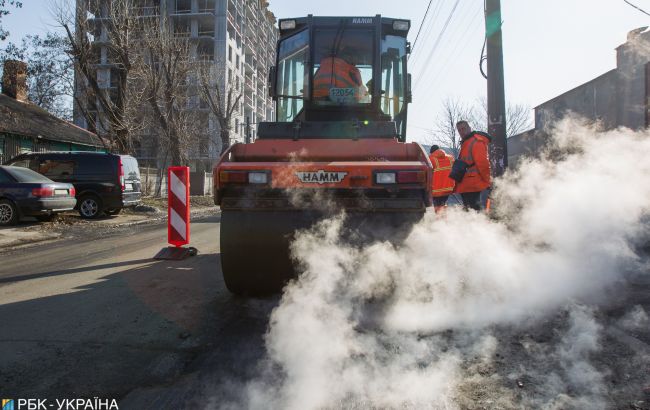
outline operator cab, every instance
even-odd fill
[[[276,103],[277,118],[275,123],[260,123],[258,138],[355,138],[372,137],[397,138],[404,142],[406,133],[407,105],[411,100],[410,77],[407,73],[407,57],[410,47],[406,39],[410,26],[410,21],[380,17],[309,17],[279,20],[280,36],[277,48],[276,66],[271,68],[269,76],[269,91]]]

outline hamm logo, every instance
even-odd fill
[[[304,183],[316,183],[320,184],[329,183],[340,183],[344,178],[347,174],[347,172],[332,172],[321,170],[316,171],[302,171],[296,172],[296,176]]]

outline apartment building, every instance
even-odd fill
[[[224,91],[232,89],[242,95],[232,117],[231,130],[232,142],[244,142],[248,134],[254,140],[257,122],[273,120],[275,115],[273,102],[268,95],[267,80],[269,67],[275,63],[275,47],[279,33],[275,25],[276,20],[266,0],[138,0],[136,14],[142,18],[163,18],[171,24],[174,35],[190,38],[192,45],[192,57],[214,64],[215,84],[219,83]],[[189,152],[192,167],[209,169],[220,154],[219,125],[206,103],[196,103],[187,109],[196,110],[209,142]],[[97,49],[97,81],[113,95],[117,96],[116,72],[107,49],[108,36],[104,25],[95,23],[93,36]],[[150,130],[140,137],[136,147],[136,155],[142,164],[154,167],[165,165],[154,148],[155,130]],[[87,9],[89,18],[100,21],[104,18],[101,3],[107,0],[76,0]],[[97,119],[97,104],[84,98],[84,81],[77,80],[77,100],[86,104],[86,112],[90,112],[91,121]],[[94,131],[100,131],[97,123],[89,123],[79,107],[75,107],[74,120],[76,125]],[[224,100],[227,92],[222,92]]]

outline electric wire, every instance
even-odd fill
[[[481,55],[479,62],[479,69],[483,77],[487,80],[488,78],[487,74],[484,72],[483,67],[483,63],[488,60],[486,54],[485,56],[485,51],[487,40],[487,35],[484,39]]]
[[[428,86],[436,84],[437,80],[444,79],[446,75],[450,73],[450,70],[446,70],[449,64],[455,61],[459,53],[466,49],[470,42],[474,38],[473,34],[480,28],[479,24],[474,24],[480,15],[481,10],[477,9],[474,13],[470,20],[470,24],[466,25],[465,29],[459,37],[457,42],[454,42],[459,45],[453,48],[447,58],[444,58],[444,63],[438,67],[431,77],[431,81]]]
[[[425,61],[420,75],[416,81],[414,89],[415,87],[416,89],[424,76],[424,73],[429,64],[445,33],[448,27],[450,22],[454,15],[460,1],[461,0],[456,0],[444,25],[434,43],[434,44]]]
[[[431,16],[428,20],[424,25],[424,29],[422,33],[422,43],[427,44],[438,17],[445,1],[444,0],[436,2]],[[412,52],[409,61],[411,64],[415,64],[419,57],[422,54],[418,52]],[[416,50],[416,51],[420,51],[421,47]]]
[[[474,37],[474,35],[480,27],[478,24],[474,24],[481,11],[479,8],[475,13],[470,21],[473,24],[468,24],[464,31],[458,39],[459,47],[454,47],[448,57],[443,59],[444,63],[436,71],[430,78],[432,79],[426,83],[422,94],[426,96],[420,105],[422,107],[426,107],[431,99],[435,96],[435,87],[441,80],[445,79],[450,72],[447,68],[451,62],[456,61],[456,58],[461,51],[466,49],[466,47]]]
[[[649,16],[650,16],[650,13],[649,13],[627,0],[622,0],[626,3],[632,7]]]
[[[416,44],[422,29],[424,23],[426,19],[430,9],[433,0],[429,0],[429,2],[424,15],[417,32],[416,37],[411,48],[412,53],[415,49]]]

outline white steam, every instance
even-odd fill
[[[634,268],[639,259],[632,245],[648,228],[642,221],[650,209],[650,135],[622,130],[599,132],[572,119],[559,123],[547,156],[523,163],[518,171],[507,174],[497,185],[494,200],[499,210],[498,218],[452,208],[442,217],[429,213],[398,246],[384,241],[356,248],[340,237],[344,217],[333,218],[298,236],[293,246],[294,257],[304,266],[304,273],[286,288],[280,305],[273,311],[266,341],[269,365],[264,375],[246,385],[246,407],[301,409],[332,408],[470,408],[476,405],[505,408],[602,408],[605,391],[603,376],[608,370],[595,367],[590,360],[600,349],[600,326],[594,319],[591,309],[576,301],[602,296],[607,287],[624,280],[623,272]],[[530,368],[500,365],[501,338],[549,319],[559,311],[568,311],[568,318],[553,322],[551,342],[522,341],[521,354],[541,360],[536,371]],[[625,326],[647,325],[647,314],[637,310],[622,320]],[[536,377],[538,388],[529,391],[526,377]]]

